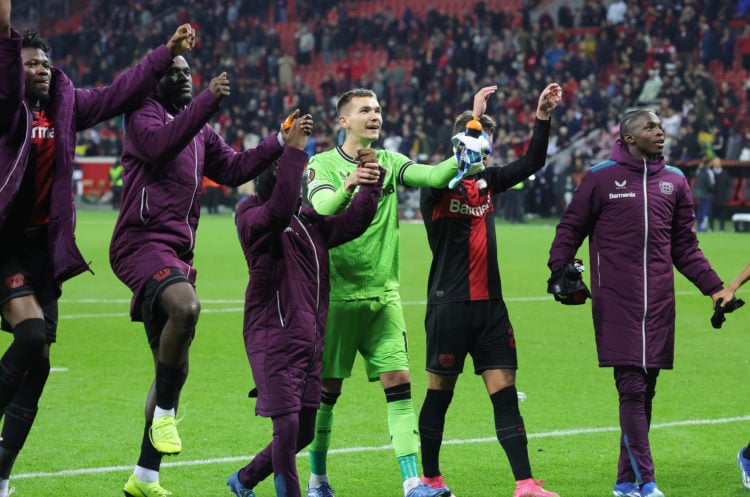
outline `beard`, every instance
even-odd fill
[[[26,100],[30,103],[35,106],[42,107],[50,101],[50,97],[49,92],[35,91],[27,91]]]
[[[179,112],[192,101],[192,94],[187,94],[183,93],[179,94],[174,94],[174,93],[165,98],[163,98],[162,101],[167,108],[172,112]]]
[[[171,99],[171,104],[178,108],[182,108],[189,104],[193,100],[193,95],[190,93],[182,93],[177,95]]]

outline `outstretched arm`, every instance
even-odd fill
[[[161,77],[171,66],[174,57],[185,53],[191,49],[195,42],[195,34],[189,24],[184,24],[178,28],[167,43],[155,49],[142,60],[139,64],[124,72],[112,81],[111,85],[90,90],[76,89],[76,127],[79,131],[123,113],[134,111],[156,88]]]
[[[486,171],[489,183],[495,192],[503,191],[524,180],[544,166],[546,162],[549,137],[551,125],[550,114],[561,101],[562,95],[561,87],[556,83],[552,83],[545,88],[539,96],[536,114],[536,120],[529,145],[525,154],[509,164],[500,168],[490,168]]]
[[[11,32],[10,16],[11,12],[11,0],[0,0],[0,34],[6,36],[10,36]]]
[[[11,29],[10,20],[11,0],[0,0],[0,72],[2,76],[0,80],[0,136],[6,133],[14,117],[18,118],[20,106],[23,99],[25,73],[21,53],[22,35],[16,31]]]

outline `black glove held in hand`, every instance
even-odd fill
[[[714,329],[720,329],[723,323],[726,319],[724,315],[726,313],[730,313],[744,305],[744,300],[735,298],[731,299],[724,307],[720,307],[723,302],[723,298],[718,300],[713,314],[711,318],[711,324]]]
[[[581,260],[577,259],[572,263],[569,263],[552,270],[551,276],[548,280],[547,292],[553,294],[555,300],[566,305],[579,305],[584,304],[587,299],[591,297],[590,293],[582,278],[582,273],[585,269]]]

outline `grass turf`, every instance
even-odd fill
[[[142,431],[143,405],[152,377],[152,363],[141,324],[128,321],[129,290],[112,275],[106,254],[116,214],[104,211],[79,212],[77,235],[80,247],[97,275],[83,274],[64,285],[57,345],[52,348],[52,368],[35,426],[10,478],[19,497],[59,495],[81,497],[118,495],[137,458]],[[610,369],[597,368],[589,305],[573,308],[555,303],[545,292],[547,250],[554,234],[553,221],[539,221],[530,226],[498,224],[498,245],[503,288],[519,345],[518,389],[529,396],[521,406],[529,435],[529,451],[535,477],[547,479],[546,487],[566,497],[611,496],[618,451],[617,400]],[[196,263],[202,312],[191,354],[191,373],[182,395],[180,432],[185,446],[181,455],[164,459],[160,482],[176,496],[229,496],[224,480],[270,440],[271,422],[255,415],[246,391],[253,385],[241,335],[242,309],[247,272],[230,215],[203,216],[197,238]],[[733,458],[750,437],[750,410],[745,396],[748,321],[745,308],[729,316],[721,331],[710,328],[710,300],[678,274],[676,361],[674,371],[663,371],[658,384],[651,439],[658,484],[668,496],[746,496]],[[360,364],[347,382],[337,408],[329,473],[339,497],[374,494],[402,496],[399,472],[389,441],[381,386],[366,382]],[[473,375],[468,363],[448,414],[441,465],[448,483],[458,496],[512,495],[513,481],[507,461],[494,436],[491,407],[481,380]],[[413,399],[418,413],[425,390],[423,324],[425,288],[430,255],[421,223],[402,225],[402,294],[410,344]],[[747,261],[748,235],[740,233],[701,233],[701,247],[725,281],[734,277]],[[297,462],[301,481],[305,485],[309,468],[305,450]],[[255,489],[259,497],[275,495],[272,481],[265,481]],[[6,348],[11,336],[1,333],[0,346]]]

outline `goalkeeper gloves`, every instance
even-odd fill
[[[726,319],[724,315],[726,313],[730,313],[744,305],[744,300],[735,298],[733,298],[722,307],[723,299],[718,299],[714,312],[711,318],[711,324],[714,329],[720,329],[723,323]]]
[[[553,269],[550,277],[547,281],[547,292],[553,295],[555,300],[566,305],[579,305],[584,304],[587,299],[591,297],[590,293],[582,278],[582,274],[585,269],[580,259],[575,259],[572,263],[568,263]]]

